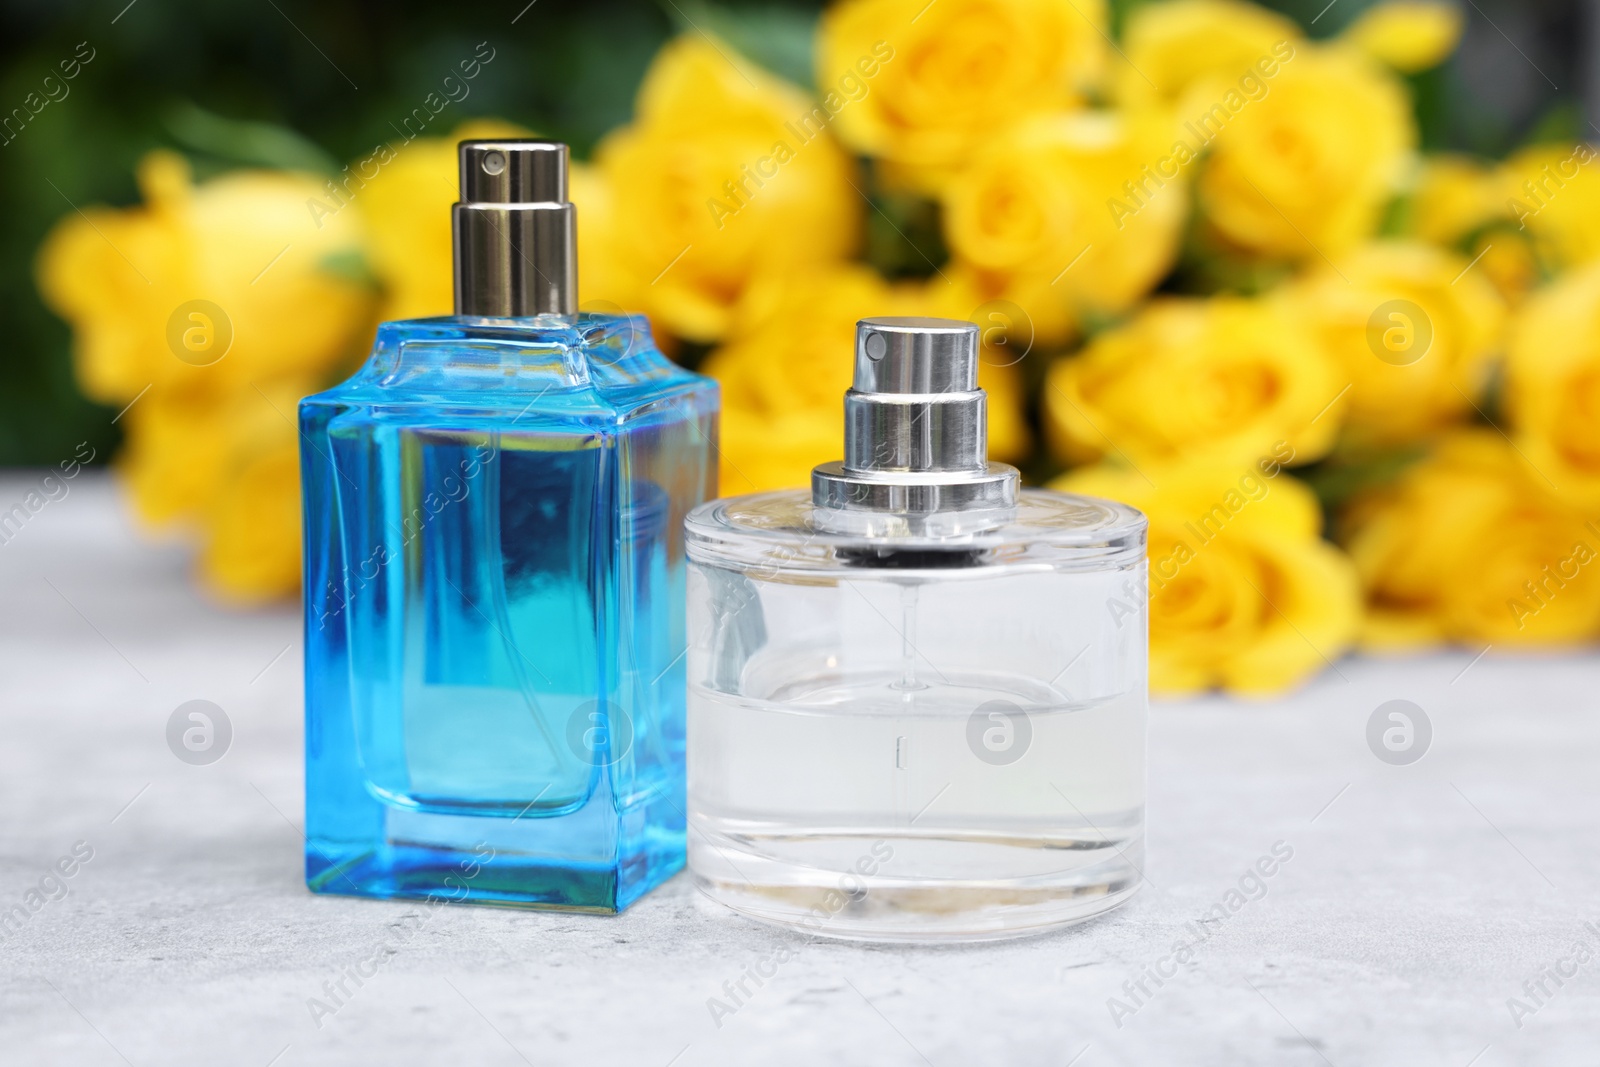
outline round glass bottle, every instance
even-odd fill
[[[1125,505],[1043,490],[1018,490],[1016,470],[986,461],[984,394],[976,388],[977,327],[938,319],[868,319],[858,326],[855,385],[846,397],[846,459],[816,468],[812,490],[756,494],[703,504],[688,516],[688,802],[690,870],[705,894],[748,916],[834,937],[897,940],[991,939],[1022,935],[1089,918],[1124,901],[1141,884],[1146,712],[1145,519]]]

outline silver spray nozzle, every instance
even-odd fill
[[[916,514],[1014,505],[1019,472],[1007,465],[990,463],[987,458],[986,394],[977,386],[978,328],[970,322],[933,318],[884,318],[862,319],[857,325],[854,384],[845,397],[845,459],[817,466],[813,472],[813,502],[818,506]]]
[[[460,201],[453,206],[455,306],[457,316],[520,317],[551,313],[571,316],[577,311],[575,209],[567,199],[568,147],[563,143],[542,140],[514,139],[490,141],[466,141],[459,143]]]

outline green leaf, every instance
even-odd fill
[[[1318,498],[1330,523],[1337,512],[1353,497],[1368,490],[1394,482],[1404,470],[1428,454],[1426,446],[1415,445],[1389,448],[1358,453],[1352,451],[1338,452],[1321,461],[1295,470],[1294,474],[1311,488]]]
[[[252,166],[338,175],[341,166],[320,147],[292,130],[270,123],[229,118],[206,110],[188,100],[169,107],[162,118],[167,130],[181,147],[239,166]]]
[[[1547,144],[1561,144],[1569,146],[1585,137],[1587,132],[1581,106],[1575,101],[1565,100],[1555,102],[1547,108],[1523,141],[1524,146]]]
[[[949,257],[942,236],[940,207],[935,201],[908,192],[879,190],[872,195],[864,212],[866,228],[866,260],[888,278],[925,277],[936,274]]]
[[[816,26],[816,13],[811,10],[778,4],[732,8],[702,0],[663,0],[667,13],[683,32],[703,33],[724,41],[744,56],[783,78],[808,89],[813,89],[812,43]]]
[[[317,266],[320,271],[335,277],[374,289],[379,288],[379,282],[364,254],[359,249],[350,249],[327,254],[318,261]]]

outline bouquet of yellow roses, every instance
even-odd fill
[[[982,326],[993,454],[1058,487],[1126,500],[1150,515],[1151,686],[1159,692],[1281,692],[1352,649],[1589,641],[1600,622],[1600,360],[1600,184],[1588,144],[1536,146],[1502,162],[1421,153],[1405,75],[1442,63],[1462,32],[1459,9],[1427,0],[1380,2],[1334,39],[1311,40],[1295,22],[1241,0],[1163,0],[1138,6],[1114,29],[1103,0],[839,0],[824,13],[814,35],[814,89],[785,82],[698,27],[665,45],[644,77],[632,122],[610,133],[572,177],[585,305],[643,310],[667,347],[723,384],[722,486],[728,494],[800,484],[838,448],[854,320],[874,313],[967,317]],[[292,594],[298,581],[294,400],[347,372],[377,319],[450,313],[449,216],[457,138],[528,132],[499,121],[375,150],[359,186],[320,175],[254,170],[194,185],[178,156],[153,153],[140,174],[145,206],[65,218],[40,254],[45,297],[76,328],[78,377],[91,398],[130,407],[121,467],[139,511],[153,523],[186,522],[198,529],[207,584],[242,602]],[[113,267],[120,248],[136,261],[143,284]]]

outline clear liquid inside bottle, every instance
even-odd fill
[[[1002,938],[1082,920],[1116,905],[1136,890],[1142,878],[1146,682],[1144,602],[1127,590],[1142,587],[1144,520],[1116,504],[1031,489],[1007,515],[977,531],[953,537],[861,536],[830,531],[806,492],[768,494],[706,504],[689,518],[689,867],[707,895],[747,915],[833,937],[922,940]]]

